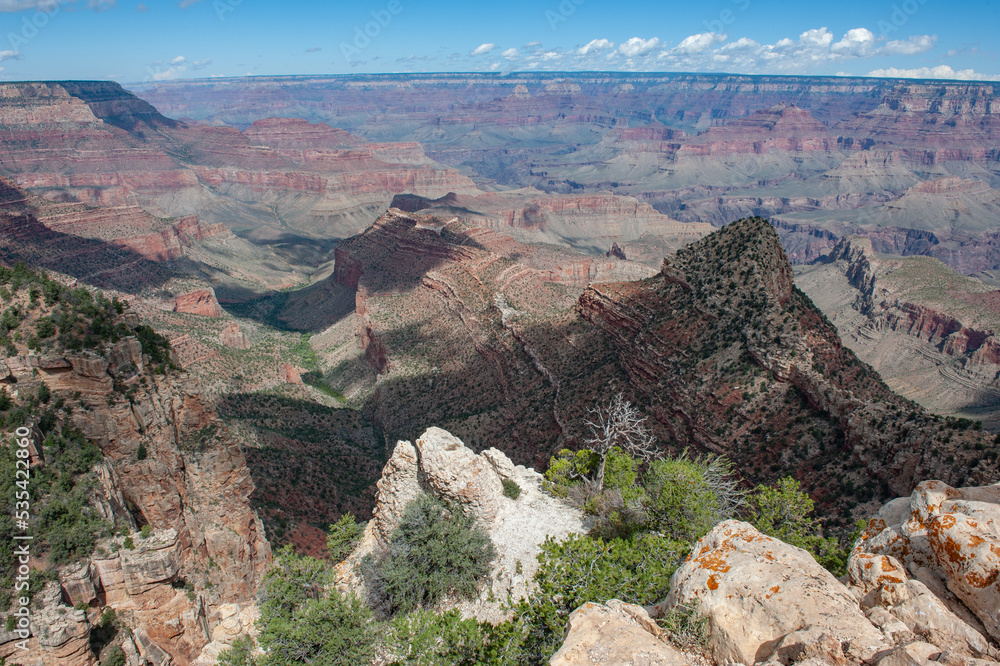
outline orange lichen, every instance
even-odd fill
[[[715,551],[702,556],[697,559],[701,568],[722,573],[728,572],[731,567],[725,560],[721,552]]]
[[[972,587],[980,589],[988,587],[996,583],[1000,575],[1000,571],[995,569],[985,576],[976,572],[968,572],[965,577],[968,584]]]
[[[712,574],[707,581],[707,587],[711,590],[717,590],[719,586],[718,578],[718,574]]]

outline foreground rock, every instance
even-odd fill
[[[597,663],[610,664],[633,664],[647,666],[682,666],[699,662],[662,640],[663,632],[643,608],[616,600],[610,600],[605,604],[587,603],[574,611],[570,616],[567,636],[562,647],[550,660],[550,666],[574,666]]]
[[[717,663],[737,662],[748,664],[766,661],[774,655],[784,661],[797,656],[808,646],[827,642],[822,636],[831,637],[836,648],[826,657],[833,660],[848,658],[856,662],[870,660],[877,651],[889,648],[881,631],[866,618],[851,593],[805,551],[764,535],[746,523],[730,520],[719,524],[696,544],[690,557],[675,573],[669,597],[656,609],[661,612],[682,606],[696,608],[709,618],[709,651]]]
[[[378,493],[372,519],[366,527],[360,545],[338,569],[338,587],[360,591],[364,585],[356,569],[363,557],[387,545],[408,503],[421,494],[430,494],[454,503],[468,513],[474,514],[492,540],[497,552],[490,578],[490,586],[482,590],[477,600],[456,605],[464,616],[499,622],[504,616],[502,605],[508,598],[516,600],[525,596],[538,565],[537,558],[541,545],[548,536],[560,541],[571,534],[586,531],[582,513],[563,504],[542,490],[542,476],[532,469],[514,465],[505,454],[495,449],[476,454],[450,433],[438,428],[430,428],[414,443],[399,441],[378,482]],[[516,500],[503,493],[503,480],[515,482],[521,490]]]
[[[667,599],[647,611],[614,601],[586,604],[572,613],[567,638],[552,664],[646,664],[673,663],[674,651],[657,652],[663,638],[654,620],[674,610],[695,612],[708,620],[707,654],[715,664],[865,664],[881,666],[912,666],[934,663],[975,666],[1000,663],[996,631],[1000,601],[997,584],[998,574],[1000,485],[955,489],[935,480],[921,483],[911,496],[887,503],[852,549],[845,585],[820,566],[807,552],[762,534],[747,523],[731,520],[720,523],[695,544],[686,562],[675,572]],[[700,656],[681,653],[681,658],[698,660]]]
[[[889,606],[894,615],[922,618],[926,630],[945,634],[950,642],[964,644],[975,652],[986,653],[985,636],[1000,641],[1000,485],[955,489],[939,481],[927,481],[918,485],[910,497],[894,500],[883,507],[855,547],[851,560],[851,581],[869,603]],[[893,575],[872,578],[869,563],[873,556],[881,556],[881,562],[891,562]]]

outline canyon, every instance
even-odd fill
[[[931,255],[964,274],[995,270],[997,260],[992,253],[998,171],[998,123],[995,83],[905,81],[867,78],[623,73],[513,73],[509,74],[406,74],[359,77],[269,77],[204,81],[150,82],[132,89],[169,116],[244,127],[261,119],[265,113],[320,121],[374,141],[418,141],[432,158],[470,175],[480,186],[499,189],[531,187],[548,192],[609,193],[631,196],[680,221],[724,224],[748,215],[764,215],[776,221],[795,262],[807,262],[827,253],[837,242],[815,236],[871,235],[887,253]],[[934,200],[930,210],[920,202]]]
[[[896,557],[894,589],[853,568],[847,589],[769,541],[767,552],[808,571],[801,589],[822,589],[857,631],[852,651],[785,626],[760,645],[720,619],[712,626],[716,660],[799,655],[814,637],[839,664],[925,648],[892,637],[900,622],[934,646],[996,657],[958,624],[941,640],[912,628],[912,615],[945,604],[979,637],[998,638],[978,612],[990,599],[954,581],[985,574],[968,557],[935,562],[935,578],[921,568],[939,554],[911,552],[947,501],[949,516],[982,499],[1000,474],[993,431],[1000,427],[1000,352],[996,341],[1000,263],[1000,133],[994,84],[810,77],[531,73],[222,79],[145,83],[127,90],[108,82],[0,83],[0,266],[26,265],[69,289],[103,292],[120,304],[107,345],[93,341],[107,329],[81,330],[75,350],[40,332],[62,315],[45,289],[1,291],[5,322],[0,384],[24,404],[46,394],[70,408],[57,417],[101,450],[90,506],[116,530],[56,576],[38,598],[53,630],[35,634],[40,663],[93,664],[104,608],[115,608],[130,636],[117,642],[131,663],[207,664],[253,626],[260,583],[280,545],[324,558],[329,527],[347,513],[371,518],[362,543],[382,546],[415,487],[458,499],[506,542],[492,595],[527,592],[541,540],[585,532],[584,520],[547,496],[539,474],[559,451],[586,447],[588,411],[618,392],[641,408],[662,455],[726,456],[747,488],[793,476],[816,503],[823,526],[839,536],[878,511],[888,533],[867,532],[853,561]],[[577,664],[579,636],[610,620],[639,642],[660,640],[648,610],[604,599],[574,615],[562,659]],[[763,558],[760,534],[724,522],[698,548]],[[690,594],[718,604],[706,614],[729,612],[713,584],[736,584],[688,571],[669,605],[688,604]],[[496,599],[486,592],[462,611],[495,621],[501,614]],[[909,498],[925,525],[904,521],[895,498]],[[504,479],[525,489],[520,504],[498,494]],[[465,466],[475,479],[461,492],[449,471]],[[148,343],[169,340],[169,353],[155,362]],[[10,636],[3,633],[0,656],[12,656]],[[517,529],[531,530],[532,542],[515,543]],[[351,566],[340,569],[342,587],[352,585]],[[511,574],[515,559],[533,563]]]

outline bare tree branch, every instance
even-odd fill
[[[624,398],[620,391],[607,405],[591,408],[588,412],[591,416],[585,423],[591,432],[591,436],[584,440],[590,449],[599,455],[600,461],[596,479],[597,491],[603,491],[607,455],[613,447],[618,446],[631,455],[647,462],[659,456],[655,438],[647,429],[645,423],[647,417],[641,415],[640,411]]]

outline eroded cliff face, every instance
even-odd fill
[[[839,329],[846,344],[876,369],[895,390],[937,412],[969,414],[992,424],[1000,399],[1000,347],[996,339],[998,293],[980,281],[955,274],[934,259],[919,257],[900,259],[877,254],[870,239],[847,238],[834,248],[828,261],[802,271],[796,280]]]
[[[241,132],[234,128],[178,123],[159,114],[152,106],[110,82],[52,82],[5,85],[0,93],[0,122],[7,128],[0,140],[0,171],[20,186],[49,200],[107,207],[137,206],[159,218],[198,216],[205,224],[200,232],[183,220],[157,238],[113,221],[104,226],[118,231],[116,239],[151,259],[174,259],[185,240],[223,232],[219,225],[241,227],[267,221],[269,207],[274,228],[290,224],[311,233],[337,225],[342,236],[364,229],[373,210],[384,210],[396,193],[407,191],[436,198],[450,192],[476,192],[473,182],[454,169],[445,168],[429,159],[417,142],[370,143],[328,126],[295,119],[263,119]],[[62,219],[66,223],[93,220],[95,214],[82,210],[82,220]]]
[[[645,283],[590,286],[577,306],[582,317],[595,324],[613,340],[632,387],[650,404],[652,415],[677,443],[696,445],[731,457],[751,477],[794,471],[821,505],[836,506],[888,495],[908,493],[922,478],[937,477],[954,482],[991,480],[997,473],[996,463],[976,451],[986,442],[980,433],[958,433],[910,402],[894,395],[871,368],[858,361],[808,299],[793,287],[791,267],[771,226],[759,218],[740,221],[668,258],[659,277]],[[819,416],[819,420],[796,436],[801,425]]]
[[[104,539],[86,562],[60,571],[61,599],[70,606],[88,605],[79,633],[85,638],[105,607],[115,608],[123,622],[134,630],[131,651],[156,664],[167,654],[175,664],[190,664],[211,639],[223,605],[251,606],[259,582],[270,561],[270,549],[261,521],[249,505],[253,485],[239,441],[223,425],[198,382],[173,369],[157,374],[137,337],[125,337],[101,353],[88,352],[41,356],[25,353],[0,362],[0,384],[25,393],[44,383],[55,396],[73,405],[71,424],[100,448],[104,458],[94,470],[98,482],[93,501],[101,518],[120,527],[129,538]],[[35,627],[45,664],[93,664],[90,648],[70,654],[62,638],[48,638]],[[61,607],[58,599],[43,606],[55,614]],[[8,657],[14,654],[10,643],[1,648]],[[139,525],[149,532],[137,533]]]

